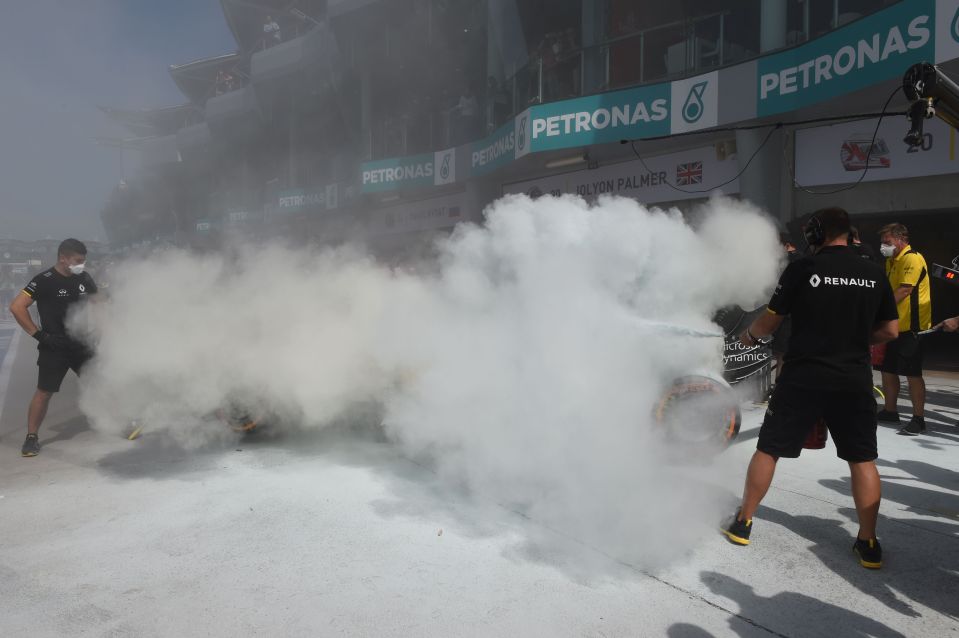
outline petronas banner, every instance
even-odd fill
[[[733,124],[806,108],[879,83],[900,79],[908,66],[921,61],[940,63],[959,58],[959,0],[911,0],[899,2],[799,46],[694,77],[531,106],[489,136],[463,147],[461,170],[457,173],[453,149],[426,155],[385,160],[363,164],[363,193],[442,185],[493,172],[530,153],[665,136]]]

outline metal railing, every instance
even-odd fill
[[[511,87],[513,115],[530,105],[640,84],[701,71],[743,59],[756,53],[747,47],[727,40],[726,23],[729,12],[722,12],[687,20],[674,22],[609,38],[601,43],[557,54],[554,62],[548,65],[540,54],[506,80],[506,84]],[[617,78],[614,59],[619,50],[625,59],[631,54],[638,58],[631,64],[624,60],[620,67],[633,73]]]
[[[677,78],[756,58],[760,55],[759,29],[744,31],[742,17],[758,15],[759,1],[740,9],[724,11],[620,34],[608,34],[603,42],[589,46],[547,51],[544,43],[525,65],[517,69],[480,102],[482,130],[477,130],[475,139],[492,132],[531,105],[572,98]],[[403,150],[398,154],[414,154],[427,140],[430,151],[461,143],[457,131],[456,114],[447,110],[426,114],[431,123],[429,139],[422,138],[414,141],[403,121],[413,116],[405,116],[382,122],[371,131],[371,156],[377,158],[397,156],[387,152],[387,148]],[[790,47],[815,37],[820,33],[811,33],[809,1],[803,4],[802,25],[789,25],[785,46]],[[835,30],[861,14],[844,12],[844,0],[832,0],[830,28]],[[385,133],[397,138],[396,126],[402,127],[402,142],[385,143],[377,138]],[[877,1],[873,11],[887,5]]]
[[[462,131],[455,107],[439,111],[409,114],[381,119],[373,126],[370,153],[371,159],[377,159],[425,153],[478,139],[481,135],[481,131],[469,132]]]

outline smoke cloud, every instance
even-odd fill
[[[96,344],[97,355],[82,382],[81,406],[96,428],[119,433],[132,418],[187,443],[222,435],[224,426],[200,418],[229,402],[275,416],[282,427],[323,428],[371,400],[380,405],[386,434],[404,454],[428,460],[445,481],[466,487],[625,560],[653,566],[676,556],[714,525],[720,505],[703,487],[709,473],[695,463],[675,463],[652,419],[653,403],[677,376],[693,373],[721,374],[721,339],[692,337],[668,326],[715,332],[709,318],[717,308],[734,302],[750,308],[762,302],[774,281],[781,253],[773,225],[748,204],[715,199],[685,221],[677,211],[647,210],[630,199],[606,198],[591,206],[576,197],[530,199],[512,195],[490,206],[484,226],[463,226],[440,244],[438,262],[416,269],[389,269],[355,248],[315,251],[246,246],[227,254],[199,255],[174,250],[122,265],[112,276],[109,299],[86,307],[72,324]]]

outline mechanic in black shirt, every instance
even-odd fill
[[[850,464],[852,490],[860,526],[853,548],[863,567],[878,569],[882,562],[881,548],[875,535],[880,499],[880,478],[874,462],[877,457],[876,403],[873,397],[869,345],[895,339],[898,333],[898,316],[892,291],[882,269],[859,256],[848,244],[850,225],[848,213],[838,207],[817,211],[803,229],[813,254],[788,265],[764,313],[740,337],[747,347],[775,331],[786,315],[792,317],[792,333],[785,357],[785,366],[775,388],[759,434],[758,444],[748,469],[741,508],[722,529],[729,540],[740,545],[748,545],[754,513],[771,484],[778,458],[798,458],[805,439],[818,419],[823,418],[836,445],[838,456]]]
[[[97,292],[97,288],[91,276],[84,271],[87,249],[83,243],[75,239],[66,239],[59,245],[56,265],[36,275],[13,301],[9,309],[23,330],[38,341],[38,384],[28,410],[28,433],[22,449],[22,457],[32,457],[39,453],[38,431],[46,414],[50,399],[59,390],[67,371],[71,369],[78,374],[92,354],[85,346],[69,336],[65,325],[70,307]],[[30,315],[29,308],[33,303],[37,304],[41,327],[37,328]]]
[[[862,244],[858,228],[852,225],[850,232],[850,246],[858,253],[861,258],[866,259],[883,268],[883,262],[881,262],[878,255],[873,247],[868,244]]]

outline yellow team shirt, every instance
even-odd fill
[[[913,251],[908,244],[898,256],[886,259],[885,267],[893,292],[903,285],[913,285],[913,292],[897,304],[900,332],[925,330],[931,327],[931,300],[929,280],[925,259],[918,253]]]

